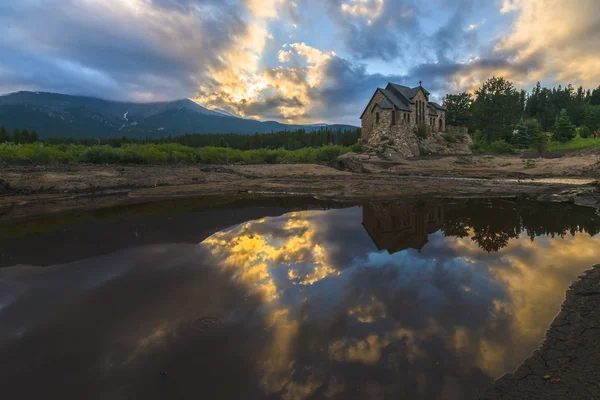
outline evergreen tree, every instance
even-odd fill
[[[600,106],[586,105],[585,110],[585,114],[584,123],[592,132],[597,131],[600,127]]]
[[[24,129],[21,133],[20,138],[20,142],[23,143],[30,143],[30,135],[28,130],[26,129]]]
[[[16,143],[21,143],[21,133],[19,129],[17,127],[13,132],[13,142]]]
[[[584,125],[579,128],[579,134],[581,138],[588,138],[590,137],[592,133],[590,129],[586,126]]]
[[[567,142],[575,137],[575,128],[572,124],[568,116],[566,109],[562,109],[559,115],[553,128],[552,140],[562,142]]]
[[[526,102],[525,111],[526,115],[530,118],[534,118],[538,115],[540,111],[541,89],[541,85],[539,80],[536,85],[533,89],[531,94],[528,97]]]
[[[535,119],[529,119],[525,121],[525,124],[527,128],[529,137],[533,140],[538,134],[542,132],[542,128],[540,123]]]
[[[230,146],[226,140],[225,137],[221,136],[219,140],[219,144],[218,147],[226,148],[230,147]]]
[[[531,143],[531,136],[527,126],[522,118],[519,123],[516,127],[512,134],[511,142],[515,147],[520,148],[528,148]]]
[[[39,137],[38,133],[34,130],[30,133],[30,140],[32,143],[39,142]]]
[[[459,94],[448,94],[443,98],[443,103],[447,110],[446,113],[446,121],[447,125],[456,126],[468,126],[471,120],[472,115],[471,110],[473,100],[471,94],[464,92]]]
[[[589,104],[594,105],[600,105],[600,86],[597,87],[599,88],[594,89],[589,95]]]
[[[543,154],[547,146],[549,139],[548,134],[540,131],[541,132],[537,133],[534,137],[532,134],[532,146],[537,150],[539,154]]]
[[[482,85],[475,93],[476,97],[473,103],[472,111],[474,124],[480,130],[485,133],[485,137],[488,142],[502,139],[509,141],[512,135],[512,128],[522,116],[521,101],[520,93],[515,89],[512,83],[500,77],[493,77],[482,84]]]
[[[1,126],[0,129],[0,143],[2,143],[9,142],[11,138],[6,129],[5,126]]]
[[[575,126],[579,126],[584,123],[585,115],[585,95],[584,90],[581,85],[574,94],[571,99],[567,107],[569,117]]]

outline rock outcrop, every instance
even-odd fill
[[[472,139],[464,128],[449,128],[448,132],[427,132],[420,139],[415,132],[407,131],[402,134],[389,137],[376,134],[371,136],[368,141],[363,142],[364,153],[348,153],[339,157],[329,165],[338,169],[360,173],[376,172],[394,166],[410,158],[427,155],[467,155],[472,154],[471,147],[473,143]]]
[[[426,155],[436,154],[445,155],[451,154],[456,155],[472,154],[471,147],[473,143],[471,136],[468,134],[466,128],[448,127],[447,132],[441,132],[433,131],[427,127],[423,126],[420,133],[407,128],[400,132],[395,132],[389,136],[377,132],[371,135],[367,140],[363,140],[362,144],[366,151],[376,153],[380,155],[385,159],[408,158]]]

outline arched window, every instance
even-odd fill
[[[442,118],[440,118],[439,121],[439,130],[442,131]]]
[[[395,110],[392,110],[392,117],[391,124],[394,125],[396,124],[396,114]]]
[[[376,123],[378,124],[380,121],[380,115],[378,111],[376,114]]]

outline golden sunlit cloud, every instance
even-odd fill
[[[538,72],[540,77],[553,77],[555,81],[564,82],[576,82],[588,86],[596,86],[600,77],[600,54],[590,49],[597,48],[600,37],[597,32],[597,16],[600,12],[600,3],[595,0],[577,0],[567,3],[554,0],[523,0],[504,5],[503,10],[513,10],[519,13],[513,27],[513,32],[498,44],[496,49],[502,51],[509,51],[515,54],[514,63],[526,62],[533,57],[542,57],[543,65]]]
[[[596,87],[600,78],[600,52],[592,50],[598,48],[600,37],[596,28],[598,23],[597,18],[600,13],[600,2],[593,0],[575,0],[569,3],[553,0],[504,0],[500,13],[511,13],[515,15],[515,20],[512,25],[511,32],[500,39],[493,49],[493,53],[507,60],[506,65],[480,64],[476,58],[462,65],[469,66],[456,73],[450,78],[451,88],[456,91],[466,90],[472,92],[484,81],[492,76],[501,76],[514,82],[517,87],[526,87],[536,82],[545,80],[565,85],[569,83],[586,87]]]
[[[482,301],[488,304],[485,319],[475,324],[438,320],[434,313],[423,317],[425,322],[412,326],[405,325],[393,304],[376,294],[355,298],[342,291],[339,304],[330,305],[362,326],[355,337],[349,330],[345,335],[332,337],[323,347],[330,359],[342,363],[359,363],[367,366],[382,365],[392,368],[402,362],[413,364],[420,358],[432,358],[427,343],[440,340],[465,368],[478,367],[490,377],[497,377],[514,368],[538,346],[564,298],[565,290],[573,279],[600,258],[598,239],[583,233],[563,238],[542,237],[532,241],[525,233],[508,241],[507,246],[491,257],[481,249],[470,233],[466,238],[430,236],[430,246],[443,246],[451,254],[461,254],[452,268],[463,269],[467,276],[471,273],[478,277],[462,286],[463,302]],[[235,279],[263,298],[266,306],[266,324],[273,335],[271,344],[266,347],[259,361],[262,369],[261,386],[267,393],[277,393],[286,388],[286,398],[299,400],[310,396],[325,380],[326,375],[314,368],[304,382],[294,381],[296,349],[306,317],[305,306],[319,299],[320,288],[332,286],[315,284],[326,279],[357,279],[356,270],[340,277],[340,271],[350,266],[332,265],[331,244],[318,239],[324,231],[333,227],[319,222],[320,211],[307,211],[253,221],[214,235],[203,242],[216,258],[222,268],[232,271]],[[421,291],[432,283],[434,271],[443,265],[427,256],[427,246],[420,255],[424,260],[408,258],[420,268],[414,287],[409,274],[401,278],[400,288],[395,284],[377,290],[402,292],[404,284]],[[394,255],[377,253],[387,261],[381,267],[403,270],[412,269],[402,260],[411,253],[401,252]],[[383,350],[401,342],[402,353],[391,357]],[[482,284],[492,290],[493,295],[481,293]],[[388,327],[382,330],[378,327],[369,332],[370,323]],[[345,387],[340,380],[332,390]],[[361,259],[366,263],[371,253],[366,253]],[[506,332],[506,335],[495,335],[488,332]],[[355,287],[343,284],[339,287]]]
[[[349,310],[349,315],[356,316],[359,321],[365,323],[371,323],[380,318],[385,318],[386,315],[385,310],[385,304],[380,301],[373,296],[368,303],[364,304],[360,304],[354,307]]]
[[[268,112],[282,116],[288,122],[308,122],[310,111],[320,104],[313,94],[324,82],[327,67],[335,53],[326,53],[303,43],[294,43],[284,46],[278,53],[278,62],[291,65],[264,69],[259,68],[260,56],[265,45],[264,32],[254,28],[244,42],[225,55],[229,68],[213,71],[213,78],[216,83],[215,87],[201,87],[201,92],[206,93],[195,99],[199,103],[212,107],[224,108],[241,116],[259,118]]]

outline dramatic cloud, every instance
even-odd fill
[[[496,50],[510,52],[513,56],[512,61],[516,64],[528,63],[532,60],[542,59],[542,65],[531,74],[529,81],[547,78],[564,83],[575,82],[590,86],[598,85],[600,78],[600,24],[600,2],[593,0],[579,0],[567,3],[554,0],[516,0],[512,2],[506,1],[502,10],[506,12],[514,11],[518,13],[510,35],[499,42]]]
[[[526,88],[539,80],[546,84],[569,83],[595,87],[600,79],[600,3],[594,0],[574,0],[568,4],[553,0],[507,0],[495,2],[435,0],[426,3],[414,0],[7,0],[0,5],[0,52],[0,93],[21,90],[43,90],[127,100],[149,101],[190,97],[208,107],[218,107],[246,117],[294,122],[343,122],[359,124],[358,117],[375,88],[392,81],[413,86],[421,80],[438,101],[446,93],[473,89],[492,75],[501,75]]]
[[[3,39],[0,49],[3,54],[1,66],[12,73],[0,75],[0,89],[22,86],[60,91],[99,95],[106,97],[144,100],[183,97],[195,92],[206,70],[222,68],[225,61],[219,57],[220,52],[251,36],[253,32],[235,7],[213,0],[194,2],[162,0],[156,3],[142,0],[118,0],[110,2],[94,0],[74,1],[61,1],[23,0],[7,6],[0,15]]]
[[[357,393],[368,393],[370,398],[391,398],[401,393],[408,398],[468,398],[522,362],[539,344],[551,320],[556,316],[569,284],[600,257],[599,237],[581,233],[537,236],[533,242],[525,232],[513,238],[498,253],[488,253],[469,237],[446,237],[440,232],[428,235],[428,242],[421,250],[379,251],[364,228],[361,207],[323,211],[306,211],[249,221],[216,233],[199,244],[171,244],[142,246],[46,268],[20,266],[0,269],[0,356],[9,362],[0,365],[7,392],[34,399],[32,392],[60,387],[67,398],[80,398],[92,388],[101,398],[154,396],[164,380],[148,384],[163,369],[176,378],[181,393],[195,393],[200,383],[205,393],[219,393],[230,398],[276,396],[291,400],[300,400],[328,394],[333,398],[350,398]],[[66,370],[79,384],[60,385]],[[208,317],[221,322],[218,326],[201,324]],[[222,385],[222,376],[227,376],[235,385]],[[51,364],[39,364],[38,359],[56,360]],[[38,385],[26,385],[34,376]]]

